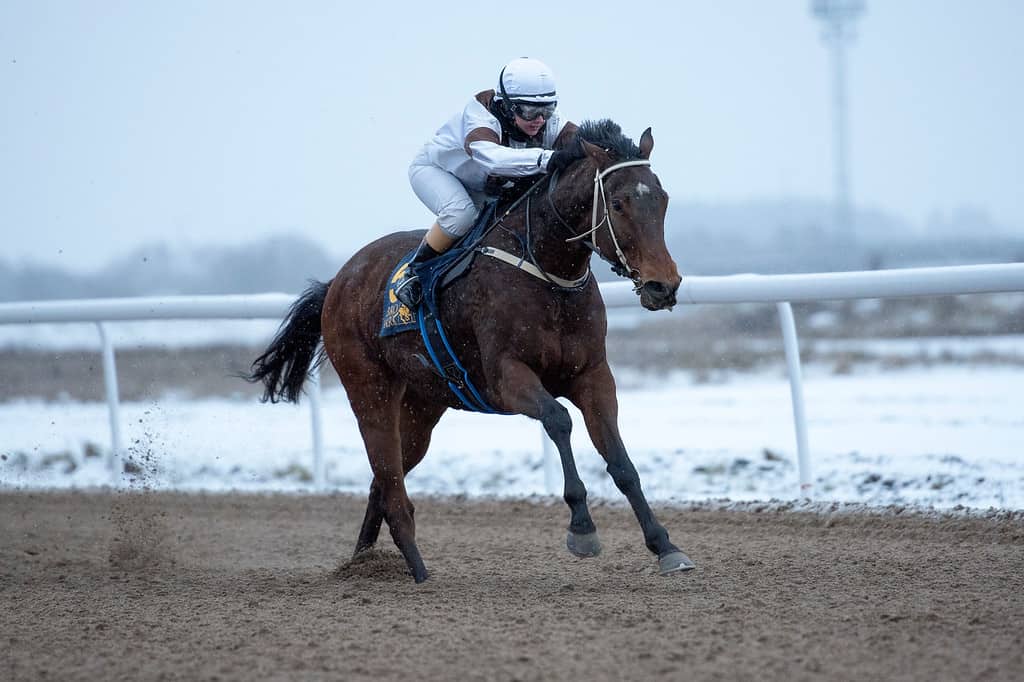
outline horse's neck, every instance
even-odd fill
[[[498,231],[499,248],[504,248],[535,262],[545,272],[567,280],[573,280],[583,276],[589,266],[591,251],[580,241],[566,242],[572,234],[559,218],[565,220],[577,234],[580,216],[567,211],[563,214],[560,201],[559,207],[553,210],[545,191],[537,192],[506,220],[508,227],[507,231]]]
[[[584,275],[590,265],[591,250],[581,241],[565,242],[574,234],[586,230],[581,226],[584,219],[582,207],[586,204],[588,221],[591,197],[566,197],[565,191],[560,191],[553,208],[545,186],[526,200],[503,221],[505,229],[495,230],[496,246],[505,249],[536,263],[541,269],[564,280],[575,280]]]

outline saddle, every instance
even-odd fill
[[[470,231],[456,242],[444,253],[426,262],[415,265],[409,265],[416,251],[415,247],[402,257],[388,278],[384,300],[384,311],[380,336],[385,337],[418,328],[415,313],[397,299],[394,288],[408,267],[415,268],[424,292],[422,307],[427,306],[436,313],[437,294],[468,271],[477,253],[476,249],[495,213],[497,200],[491,199],[486,202]]]
[[[488,404],[469,378],[468,373],[454,354],[439,318],[438,299],[440,292],[468,272],[496,212],[497,199],[490,199],[485,204],[471,230],[443,254],[423,263],[409,265],[416,248],[401,258],[388,279],[384,299],[384,307],[380,337],[386,337],[418,328],[430,360],[419,354],[415,356],[423,365],[443,378],[466,410],[493,414],[500,413]],[[415,267],[423,288],[423,300],[416,310],[412,311],[399,300],[394,292],[394,288],[407,267]]]

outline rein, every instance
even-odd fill
[[[514,266],[533,276],[546,281],[554,287],[565,290],[578,290],[589,281],[591,274],[590,268],[580,277],[573,280],[567,280],[544,271],[537,262],[531,247],[531,222],[530,217],[532,195],[546,182],[551,186],[553,175],[545,175],[531,186],[504,211],[483,233],[477,243],[479,244],[490,231],[501,223],[521,203],[525,201],[524,223],[526,232],[525,243],[520,239],[524,255],[520,257],[495,247],[477,246],[476,251]]]

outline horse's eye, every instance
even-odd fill
[[[611,204],[612,208],[616,211],[620,213],[623,211],[622,202],[618,199],[612,199]]]

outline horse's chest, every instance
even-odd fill
[[[554,308],[531,311],[531,315],[512,316],[499,324],[494,338],[504,341],[506,351],[539,370],[561,373],[573,373],[588,364],[596,352],[603,355],[604,335],[593,328],[592,321],[570,311]]]

